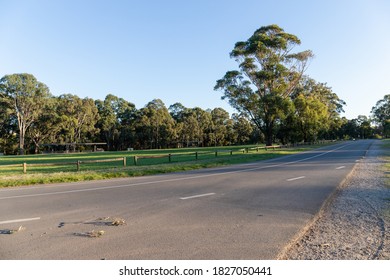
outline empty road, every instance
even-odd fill
[[[312,151],[261,162],[163,175],[111,180],[0,189],[0,259],[275,259],[292,238],[313,219],[324,202],[347,176],[357,161],[363,157],[373,140],[362,140],[340,143]],[[107,225],[113,217],[125,219],[126,224],[117,226]],[[101,237],[86,237],[87,232],[105,231]],[[23,226],[19,232],[8,234],[8,230],[18,229]]]

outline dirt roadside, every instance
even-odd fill
[[[300,238],[291,243],[279,257],[279,259],[312,260],[370,260],[375,259],[390,260],[390,187],[386,185],[388,171],[383,167],[387,160],[383,157],[384,149],[381,141],[375,141],[367,152],[365,157],[357,163],[352,173],[322,210],[317,219]]]

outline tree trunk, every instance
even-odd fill
[[[265,125],[266,127],[264,135],[265,137],[266,142],[266,146],[272,146],[273,144],[273,121],[267,121]]]
[[[37,141],[33,139],[35,147],[34,152],[34,154],[38,154],[39,152],[39,141]]]
[[[266,138],[266,146],[272,146],[273,142],[273,140],[272,133],[267,133]]]
[[[110,151],[111,151],[112,147],[111,146],[111,134],[110,132],[106,132],[105,134],[105,138],[107,143],[107,150]]]
[[[19,155],[25,155],[24,145],[25,133],[22,128],[21,130],[20,128],[19,137]]]
[[[19,155],[23,155],[25,154],[24,145],[25,135],[27,127],[25,120],[24,122],[23,114],[22,116],[19,112],[17,113],[19,132]],[[15,105],[16,110],[17,110],[17,106]]]

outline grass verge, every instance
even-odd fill
[[[383,140],[384,159],[385,161],[385,172],[387,179],[387,187],[389,187],[390,189],[390,139],[385,139],[387,140]]]
[[[74,169],[55,167],[39,167],[31,169],[27,174],[23,174],[20,169],[4,168],[0,168],[0,187],[8,187],[30,185],[97,180],[117,178],[141,176],[177,172],[228,165],[251,162],[270,159],[281,156],[288,155],[316,148],[322,145],[315,145],[306,147],[266,151],[261,151],[245,153],[239,153],[232,155],[225,153],[217,157],[213,155],[201,157],[196,161],[192,159],[191,161],[185,156],[176,157],[171,163],[162,163],[152,159],[152,162],[144,162],[142,165],[122,167],[117,165],[112,166],[105,164],[90,166],[88,170],[82,170],[77,173]],[[22,162],[37,163],[49,163],[55,161],[59,161],[68,162],[72,160],[84,160],[110,158],[121,156],[125,156],[131,158],[136,154],[127,152],[118,152],[110,153],[106,153],[73,154],[67,155],[42,155],[19,157],[4,157],[0,162],[0,166],[6,164],[17,164]],[[179,150],[160,150],[156,151],[143,151],[141,154],[155,155],[172,153]],[[180,150],[181,154],[184,152],[193,153],[195,149],[188,149],[184,150]],[[212,148],[196,149],[200,152],[208,152]],[[222,147],[217,150],[225,149],[228,150],[228,147]]]
[[[384,166],[385,170],[384,170],[386,178],[386,187],[389,188],[390,188],[390,139],[385,139],[387,140],[383,140],[382,145],[384,153],[383,158],[385,162]],[[385,197],[387,198],[383,198],[387,201],[387,206],[384,210],[384,215],[389,218],[390,218],[390,197]]]

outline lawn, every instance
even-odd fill
[[[236,146],[232,147],[190,148],[112,152],[78,153],[68,154],[50,154],[19,156],[0,156],[0,187],[28,185],[51,183],[106,179],[112,178],[140,176],[182,171],[233,164],[264,160],[295,153],[314,148],[319,146],[308,146],[297,148],[269,149],[258,149],[254,146]],[[26,174],[23,173],[23,163],[26,163]],[[123,158],[125,158],[126,166],[124,166]],[[106,161],[116,159],[116,161]]]

